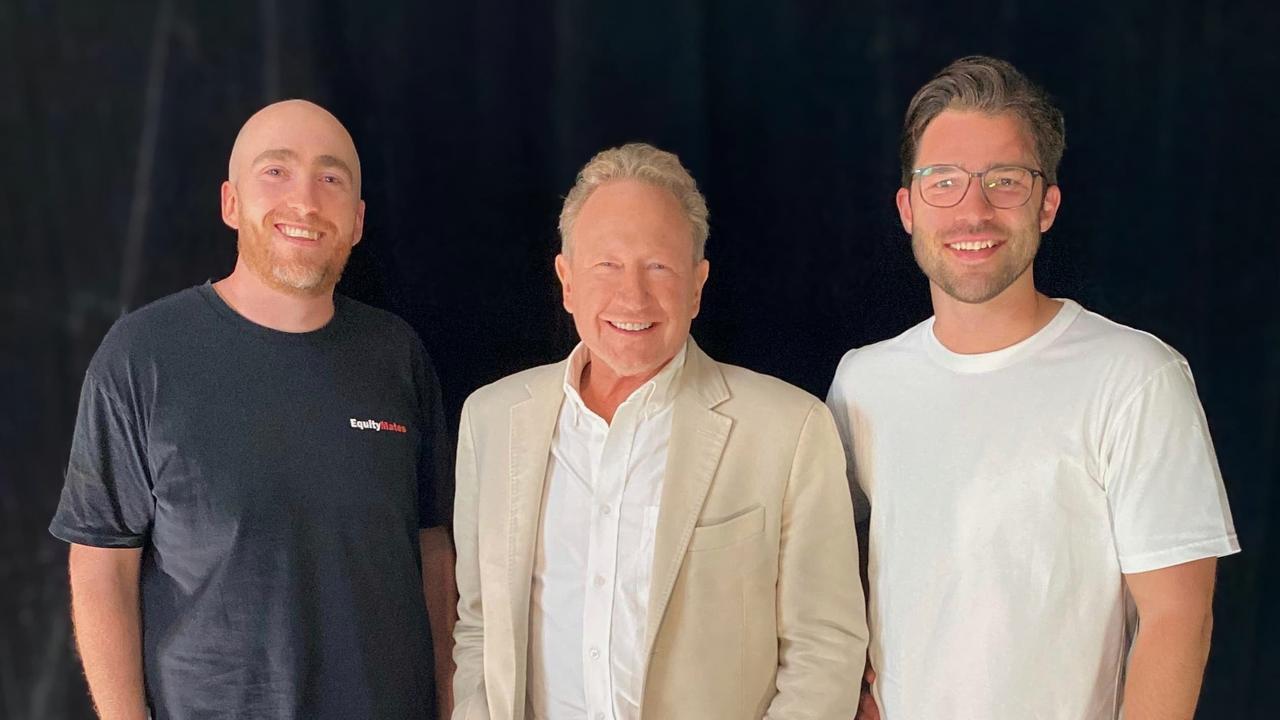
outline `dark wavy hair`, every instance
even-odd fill
[[[1065,130],[1063,114],[1052,103],[1047,93],[1006,61],[984,56],[967,56],[952,62],[919,90],[912,99],[906,112],[900,148],[903,187],[910,187],[919,141],[930,122],[946,109],[969,110],[992,114],[1013,113],[1024,121],[1034,140],[1036,156],[1047,185],[1057,184],[1057,172],[1065,147]]]

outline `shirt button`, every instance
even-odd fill
[[[605,580],[603,576],[596,575],[594,579],[594,585],[597,587],[601,587],[605,584]]]
[[[595,715],[596,720],[604,720],[605,716],[606,715],[602,712],[597,712]]]
[[[595,660],[599,658],[600,654],[599,650],[593,646],[589,651],[589,655],[591,659]]]
[[[607,516],[611,514],[611,510],[612,510],[611,506],[606,504],[602,506],[602,513]]]

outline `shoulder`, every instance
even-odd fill
[[[208,304],[201,294],[201,286],[188,288],[156,300],[121,316],[112,327],[104,341],[110,341],[114,343],[136,342],[158,331],[189,327],[194,317],[208,311]]]
[[[1170,365],[1186,367],[1187,361],[1179,352],[1153,334],[1118,323],[1099,314],[1082,308],[1078,317],[1062,339],[1064,349],[1097,364],[1096,372],[1117,380],[1126,378],[1139,382]]]
[[[838,430],[830,409],[819,398],[800,388],[777,378],[730,364],[716,363],[728,392],[728,399],[714,407],[715,412],[731,418],[739,441],[737,446],[753,453],[763,453],[784,448],[798,451],[806,436],[819,443],[818,447],[839,448]]]
[[[374,307],[343,295],[335,294],[335,299],[339,304],[340,310],[360,333],[372,335],[411,345],[421,347],[421,342],[418,335],[411,325],[393,312]]]
[[[434,375],[435,366],[416,330],[405,320],[393,312],[375,307],[342,295],[335,294],[335,299],[346,323],[345,335],[348,339],[355,338],[360,345],[369,349],[388,361],[393,363],[406,362],[417,372]]]
[[[925,358],[921,336],[931,328],[931,319],[917,324],[897,336],[868,345],[852,348],[843,355],[836,369],[832,385],[833,395],[841,388],[860,383],[904,367],[905,362]]]
[[[509,375],[476,390],[465,400],[464,411],[472,415],[499,412],[505,413],[511,406],[530,397],[529,386],[547,383],[553,383],[564,375],[564,361],[535,367]]]
[[[729,390],[730,400],[726,403],[727,407],[739,406],[767,408],[771,413],[786,414],[805,414],[816,405],[821,405],[821,401],[813,395],[798,387],[775,377],[730,364],[716,362]]]
[[[174,346],[181,338],[192,336],[200,331],[202,315],[210,311],[197,286],[166,296],[121,316],[107,332],[95,353],[89,369],[91,375],[106,374],[111,368],[130,363],[134,359],[147,358]]]

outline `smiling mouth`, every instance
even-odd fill
[[[279,232],[287,237],[298,240],[317,241],[320,237],[321,233],[319,231],[297,226],[285,224],[276,224],[275,227]]]
[[[993,239],[988,240],[968,241],[964,241],[952,243],[947,243],[946,247],[956,250],[967,251],[971,252],[983,250],[994,247],[1002,243]]]
[[[650,322],[624,322],[606,321],[614,328],[622,331],[635,333],[642,332],[651,328],[656,323]]]

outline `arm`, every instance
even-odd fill
[[[881,716],[870,687],[875,682],[875,672],[871,664],[869,653],[866,659],[856,720],[880,720]],[[868,567],[869,549],[869,520],[855,523],[858,544],[859,572],[864,598],[870,596]]]
[[[139,594],[141,549],[92,547],[73,543],[70,547],[69,558],[72,612],[76,641],[93,701],[100,718],[104,720],[147,720],[148,716],[144,691]]]
[[[859,486],[856,474],[856,462],[852,424],[846,384],[851,374],[847,363],[854,356],[855,350],[846,354],[836,372],[826,401],[837,427],[845,454],[846,473],[854,508],[854,515],[858,548],[858,568],[864,600],[870,597],[868,560],[869,556],[870,512],[868,499]],[[880,720],[879,710],[873,695],[871,686],[875,681],[875,673],[868,653],[861,682],[858,710],[855,720]]]
[[[438,717],[449,718],[453,707],[451,681],[454,670],[451,654],[453,646],[452,635],[455,626],[458,596],[454,571],[455,557],[446,527],[436,527],[421,530],[419,534],[422,566],[423,589],[433,646]]]
[[[828,409],[822,405],[814,405],[802,428],[782,507],[779,571],[777,585],[779,661],[776,683],[778,690],[766,714],[766,718],[812,717],[853,718],[859,699],[859,680],[863,671],[868,638],[862,589],[858,577],[857,541],[840,440]]]
[[[485,691],[483,662],[484,622],[481,594],[478,536],[478,472],[468,407],[464,407],[460,424],[456,471],[456,491],[454,513],[454,536],[457,547],[456,575],[458,592],[458,619],[454,629],[453,656],[456,666],[453,682],[454,715],[455,720],[472,719],[487,719],[489,715]]]
[[[1193,718],[1209,650],[1212,622],[1212,597],[1217,558],[1206,558],[1156,570],[1125,575],[1125,581],[1137,607],[1139,626],[1130,657],[1124,692],[1124,715],[1129,720],[1179,720]]]

